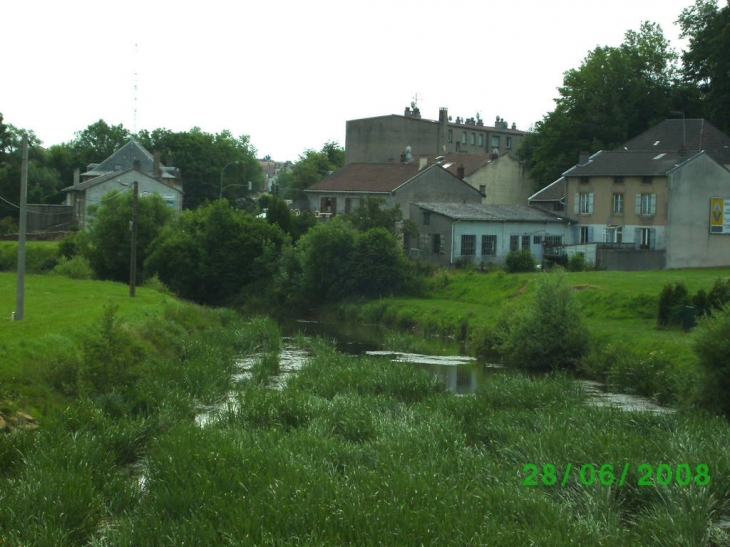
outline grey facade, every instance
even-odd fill
[[[442,266],[452,265],[460,261],[467,261],[480,264],[503,264],[507,254],[513,250],[528,249],[540,261],[547,247],[570,243],[571,231],[569,219],[528,206],[512,205],[411,203],[410,217],[418,227],[417,247],[411,247],[409,254]]]
[[[519,144],[525,132],[509,126],[504,120],[498,118],[493,126],[485,126],[480,119],[456,119],[456,122],[449,121],[447,108],[442,108],[439,112],[439,120],[429,120],[421,118],[418,109],[406,109],[404,115],[390,115],[346,121],[345,163],[358,162],[390,162],[404,155],[408,148],[412,157],[457,152],[476,154],[489,154],[496,157],[506,154],[516,157]]]

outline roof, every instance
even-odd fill
[[[121,171],[110,172],[100,176],[98,176],[75,185],[70,186],[62,189],[63,192],[78,191],[84,191],[90,188],[118,177],[128,172],[135,171],[146,177],[156,180],[150,173],[144,173],[133,168],[129,168]],[[158,181],[174,190],[182,192],[182,190],[165,181]]]
[[[405,163],[364,163],[354,162],[347,165],[306,189],[305,193],[309,191],[386,193],[392,192],[412,179],[433,168],[441,168],[437,165],[432,165],[419,170],[419,162]]]
[[[424,210],[436,213],[455,220],[470,221],[515,222],[563,223],[568,222],[567,217],[551,213],[540,209],[522,205],[494,204],[470,204],[448,203],[416,203],[417,206]]]
[[[520,136],[525,134],[528,132],[510,128],[495,127],[491,126],[461,123],[456,123],[450,121],[446,123],[448,128],[455,129],[481,131],[505,133]],[[394,114],[387,115],[377,116],[372,117],[349,120],[346,123],[368,120],[387,118],[401,118],[413,121],[434,124],[439,124],[438,120],[427,119],[420,117],[407,116]]]
[[[544,188],[540,190],[528,198],[528,201],[538,201],[542,202],[553,201],[562,201],[565,197],[565,185],[566,181],[565,177],[560,177],[560,178]]]
[[[660,150],[646,151],[612,150],[614,151],[601,151],[593,155],[586,163],[577,165],[563,174],[567,176],[663,176],[683,162],[698,154],[696,153],[681,153],[677,151],[664,152]]]
[[[112,172],[126,170],[134,166],[134,162],[138,160],[140,163],[140,171],[146,173],[153,173],[154,159],[153,155],[135,140],[130,140],[102,162],[83,174],[86,177],[92,176],[93,177],[100,176]],[[175,168],[160,165],[160,170],[163,178],[175,178]]]
[[[717,161],[724,164],[730,164],[730,138],[705,119],[667,119],[627,142],[616,150],[641,151],[676,151],[683,149],[689,151],[689,155],[703,150]]]

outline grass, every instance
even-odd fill
[[[730,459],[724,443],[730,430],[726,421],[695,413],[654,415],[588,407],[577,384],[562,376],[496,375],[472,397],[451,396],[430,374],[416,368],[371,357],[355,358],[337,353],[326,343],[314,342],[310,363],[281,390],[267,389],[253,380],[239,393],[239,402],[220,420],[198,428],[191,419],[155,429],[154,434],[134,434],[135,424],[111,432],[94,421],[76,432],[76,443],[57,441],[65,456],[33,455],[27,468],[16,471],[11,490],[0,488],[0,502],[10,510],[0,513],[0,532],[10,544],[87,545],[497,545],[709,546],[726,544],[730,538],[714,524],[730,510]],[[631,464],[624,485],[583,484],[576,471],[562,486],[542,484],[544,465],[555,465],[561,483],[568,462],[576,467]],[[678,466],[686,463],[694,475],[700,462],[710,467],[710,484],[638,486],[640,464]],[[145,481],[120,474],[110,446],[119,437],[150,438],[143,453]],[[525,485],[528,463],[539,468],[538,486]],[[41,478],[55,487],[47,501],[39,498]]]

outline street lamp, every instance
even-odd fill
[[[222,199],[223,189],[223,178],[225,169],[230,165],[234,164],[238,164],[241,162],[237,161],[232,161],[225,165],[221,171],[219,199]]]

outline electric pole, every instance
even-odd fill
[[[130,280],[129,284],[130,288],[130,297],[135,297],[136,285],[136,271],[137,223],[138,190],[138,181],[133,181],[133,211],[131,225],[131,229],[132,233],[131,238],[131,248],[130,271]]]
[[[17,292],[16,310],[14,316],[14,320],[18,321],[24,319],[25,281],[26,259],[26,251],[25,247],[27,227],[27,195],[28,173],[28,135],[24,133],[22,141],[22,155],[21,178],[19,230],[18,247]]]

